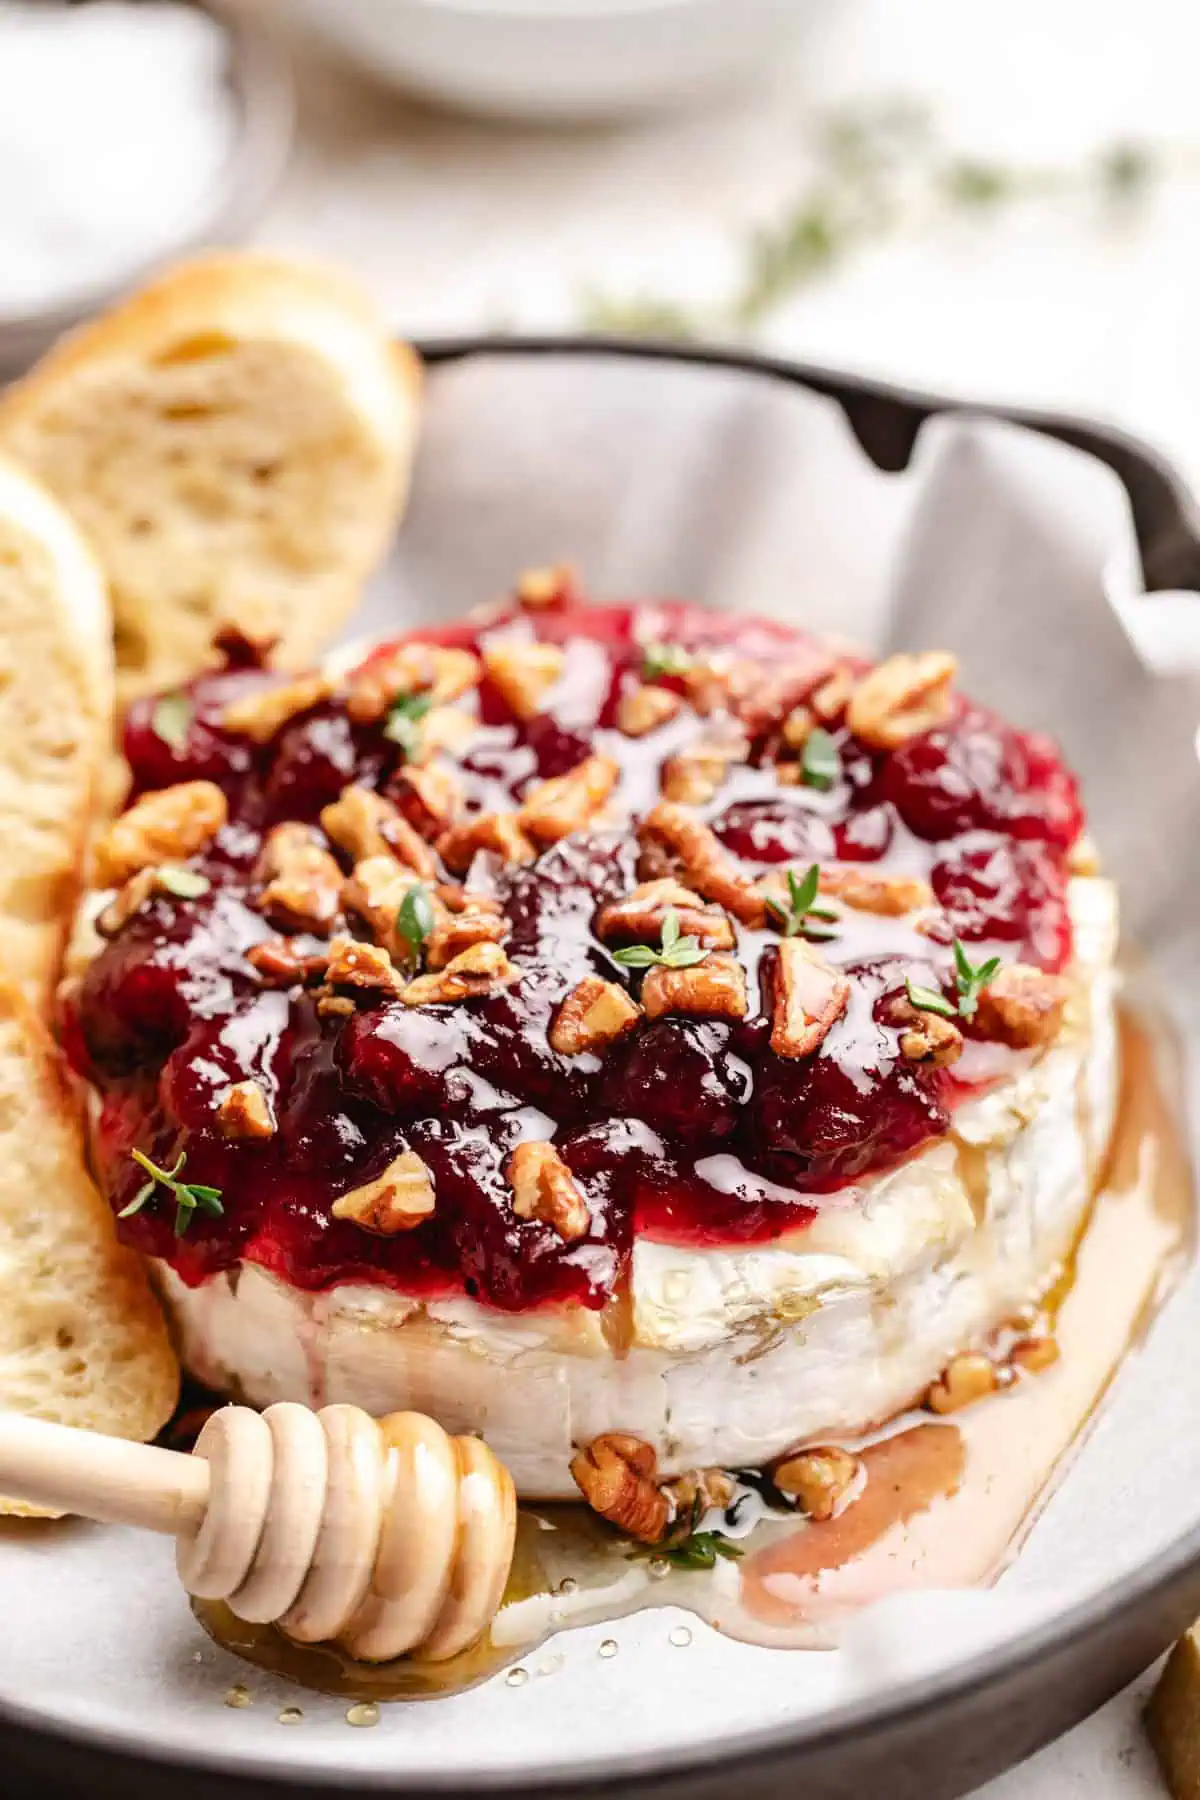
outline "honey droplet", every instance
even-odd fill
[[[669,1632],[669,1643],[676,1647],[688,1647],[692,1641],[692,1631],[685,1626],[676,1626]]]
[[[528,1672],[524,1667],[518,1666],[508,1671],[506,1678],[506,1685],[515,1688],[525,1685],[528,1680]]]
[[[243,1684],[235,1684],[228,1689],[224,1697],[224,1704],[228,1707],[236,1709],[248,1707],[252,1702],[252,1696],[250,1690]]]
[[[301,1723],[304,1717],[302,1709],[295,1706],[283,1707],[278,1716],[278,1722],[285,1725],[293,1725]]]
[[[665,1579],[671,1573],[671,1565],[665,1557],[652,1557],[647,1564],[648,1573],[652,1579],[659,1580]]]
[[[606,1639],[600,1643],[598,1654],[601,1658],[609,1659],[615,1656],[618,1651],[618,1645],[616,1641],[612,1639]]]
[[[378,1724],[381,1716],[379,1706],[373,1701],[357,1702],[347,1710],[345,1717],[348,1724],[355,1727],[372,1727]]]
[[[568,1576],[561,1581],[556,1591],[560,1595],[569,1596],[577,1593],[579,1585],[576,1579]]]

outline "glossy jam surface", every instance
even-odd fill
[[[365,1279],[424,1296],[464,1293],[506,1310],[569,1298],[600,1307],[619,1284],[635,1232],[700,1244],[761,1241],[805,1225],[817,1207],[850,1203],[856,1179],[899,1160],[942,1132],[970,1081],[997,1078],[1009,1052],[982,1045],[951,1073],[903,1060],[886,1005],[907,980],[950,989],[950,941],[1058,970],[1070,957],[1066,856],[1082,825],[1074,783],[1049,740],[1023,734],[959,697],[947,722],[891,753],[868,749],[835,724],[841,772],[830,789],[780,780],[782,713],[829,673],[834,655],[783,627],[661,605],[506,615],[421,638],[473,648],[510,635],[562,644],[566,666],[542,713],[521,724],[487,679],[457,702],[479,725],[457,764],[469,811],[514,808],[534,783],[567,772],[593,751],[617,760],[621,779],[601,821],[520,867],[495,865],[487,874],[511,928],[505,946],[520,979],[492,997],[416,1008],[366,992],[349,1015],[320,1016],[310,990],[264,988],[245,952],[279,935],[257,908],[256,864],[266,831],[286,819],[312,823],[351,781],[389,795],[405,756],[378,725],[352,725],[336,696],[293,718],[264,746],[221,726],[228,702],[283,678],[236,667],[194,683],[184,731],[162,735],[153,702],[134,707],[125,737],[136,793],[200,777],[221,785],[230,821],[189,865],[211,884],[194,900],[159,893],[127,922],[89,966],[66,1023],[71,1055],[101,1094],[96,1154],[113,1206],[126,1206],[144,1179],[129,1155],[136,1146],[165,1166],[186,1149],[188,1179],[221,1188],[223,1218],[195,1217],[179,1239],[165,1194],[122,1225],[127,1238],[194,1281],[248,1258],[308,1289]],[[693,654],[757,661],[775,699],[738,701],[751,752],[697,812],[749,876],[840,861],[926,878],[938,903],[922,923],[842,908],[822,952],[851,978],[851,1002],[814,1056],[783,1059],[768,1046],[777,929],[737,929],[736,955],[748,973],[750,1013],[741,1021],[667,1016],[641,1025],[601,1056],[556,1054],[546,1035],[559,1003],[583,977],[597,974],[637,991],[641,974],[615,962],[593,930],[597,908],[652,874],[634,827],[659,797],[663,764],[714,729],[692,709],[637,739],[616,729],[617,701],[640,677],[644,644],[665,641]],[[514,1212],[504,1164],[517,1141],[551,1136],[587,1197],[592,1229],[574,1243]],[[371,1179],[407,1148],[417,1151],[435,1178],[436,1211],[418,1228],[385,1238],[329,1215],[335,1197]],[[270,1093],[279,1129],[265,1142],[226,1141],[216,1111],[228,1084],[250,1077]]]

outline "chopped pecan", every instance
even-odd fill
[[[544,1141],[525,1141],[515,1147],[508,1161],[506,1172],[513,1193],[512,1208],[519,1218],[547,1223],[565,1242],[573,1242],[587,1235],[591,1225],[591,1215],[581,1188],[554,1145]]]
[[[333,856],[318,843],[312,828],[294,821],[277,826],[269,833],[259,859],[257,873],[268,878],[258,904],[265,915],[286,930],[307,930],[325,936],[337,915],[341,901],[342,874]]]
[[[477,716],[461,707],[451,706],[439,706],[429,711],[420,722],[419,748],[416,757],[410,759],[424,763],[437,754],[444,752],[452,756],[461,756],[480,731],[480,722]]]
[[[955,1356],[927,1391],[924,1401],[929,1409],[940,1414],[950,1413],[993,1392],[999,1385],[998,1374],[991,1360],[982,1351],[968,1351]]]
[[[807,704],[818,721],[827,725],[836,721],[845,711],[854,690],[854,678],[849,666],[840,663],[808,696]]]
[[[486,942],[501,943],[511,929],[507,920],[496,910],[482,907],[477,909],[469,907],[459,912],[447,914],[438,920],[424,947],[427,965],[432,970],[442,970],[463,951],[477,944]]]
[[[733,1475],[720,1467],[707,1467],[688,1471],[664,1484],[663,1489],[673,1505],[675,1521],[696,1519],[712,1509],[726,1510],[733,1502],[737,1493],[737,1482]]]
[[[451,913],[488,911],[499,914],[502,908],[497,897],[481,888],[449,882],[436,884],[435,895]]]
[[[454,1002],[475,997],[486,997],[517,980],[520,972],[497,943],[478,942],[456,956],[443,970],[419,977],[408,984],[400,996],[405,1004],[411,1006]]]
[[[847,708],[847,724],[855,736],[874,748],[892,750],[944,722],[952,712],[951,686],[957,669],[956,659],[946,652],[926,652],[918,655],[896,654],[872,670],[856,684]]]
[[[263,1140],[275,1135],[277,1125],[271,1104],[261,1085],[253,1080],[244,1080],[233,1084],[226,1089],[217,1109],[218,1122],[222,1133],[226,1138],[241,1140]]]
[[[468,821],[443,833],[436,841],[436,848],[446,866],[455,873],[466,873],[479,850],[491,852],[507,863],[522,864],[534,860],[537,852],[521,828],[519,816],[516,812],[480,813]]]
[[[526,796],[518,814],[519,825],[529,837],[540,843],[553,843],[586,826],[607,801],[619,778],[619,765],[610,757],[591,754],[567,773],[538,783]]]
[[[321,824],[328,837],[356,863],[368,858],[390,855],[428,880],[437,873],[437,861],[429,846],[388,799],[367,788],[353,784],[343,788],[338,801],[325,806],[320,813]]]
[[[691,806],[704,805],[713,798],[724,781],[731,763],[744,760],[749,747],[745,738],[731,738],[724,739],[700,740],[666,761],[662,771],[661,791],[666,801]]]
[[[348,936],[338,936],[331,941],[325,979],[332,986],[346,986],[364,990],[380,990],[387,993],[397,994],[404,985],[403,978],[396,969],[387,950],[375,944],[362,943]]]
[[[522,639],[502,638],[483,648],[482,655],[488,677],[515,716],[523,721],[529,720],[542,710],[542,702],[561,676],[565,661],[565,654],[561,646]]]
[[[1011,1365],[1026,1373],[1039,1373],[1052,1366],[1059,1358],[1059,1347],[1054,1337],[1047,1335],[1032,1335],[1018,1340],[1012,1345],[1008,1359]]]
[[[958,1060],[964,1045],[963,1034],[954,1021],[935,1013],[917,1008],[903,995],[892,1000],[888,1008],[888,1021],[900,1027],[899,1050],[904,1059],[936,1066],[947,1066]]]
[[[568,993],[560,1005],[548,1034],[549,1045],[558,1053],[569,1056],[601,1051],[636,1025],[642,1011],[621,985],[589,975]]]
[[[734,957],[711,955],[702,962],[688,967],[652,966],[645,977],[641,998],[647,1019],[653,1020],[665,1014],[738,1019],[745,1017],[748,1005],[745,972]]]
[[[835,865],[821,868],[820,888],[823,893],[831,894],[853,909],[885,916],[900,916],[932,905],[935,899],[929,883],[917,876],[881,873],[862,868]]]
[[[1039,1047],[1051,1041],[1060,1031],[1069,994],[1069,985],[1063,977],[1018,962],[1005,965],[979,994],[974,1024],[982,1036],[1018,1049]]]
[[[149,866],[186,859],[207,846],[226,823],[229,808],[222,790],[212,782],[198,779],[145,793],[123,814],[116,818],[94,847],[96,876],[99,886],[116,886]]]
[[[687,668],[681,671],[680,676],[693,708],[704,717],[721,711],[736,711],[745,697],[761,679],[761,665],[748,658],[736,657],[726,652],[715,652],[705,657],[695,657]]]
[[[657,1458],[653,1447],[629,1433],[613,1432],[600,1435],[573,1457],[569,1469],[589,1507],[635,1541],[652,1544],[661,1540],[671,1519],[670,1500],[657,1484]]]
[[[779,941],[770,1047],[780,1056],[796,1058],[812,1055],[847,1007],[850,991],[849,981],[836,969],[828,964],[813,945],[795,936]]]
[[[333,692],[332,680],[318,671],[276,686],[258,689],[230,703],[223,709],[220,722],[223,729],[250,737],[255,743],[264,744],[273,738],[290,719],[318,705]]]
[[[432,840],[452,826],[461,813],[463,805],[463,790],[461,781],[452,769],[439,765],[420,766],[407,763],[392,780],[391,789],[399,808],[413,828],[425,839]]]
[[[814,1521],[825,1521],[833,1517],[841,1508],[857,1481],[861,1468],[859,1458],[839,1446],[814,1446],[786,1458],[772,1469],[772,1482],[779,1492],[796,1500],[801,1511]]]
[[[405,643],[372,659],[348,681],[346,701],[347,711],[353,722],[367,724],[379,722],[399,698],[417,693],[428,694],[435,704],[452,701],[479,682],[481,664],[469,650],[417,643]]]
[[[391,855],[368,857],[356,864],[352,875],[342,883],[341,898],[344,909],[364,920],[369,927],[376,944],[402,962],[409,953],[408,947],[397,935],[397,918],[405,897],[418,879],[411,870],[398,864]]]
[[[516,584],[515,597],[523,610],[534,613],[563,610],[579,597],[577,579],[571,565],[560,564],[552,566],[530,568],[522,572]]]
[[[680,884],[672,875],[641,883],[628,897],[604,905],[596,917],[595,932],[603,941],[614,943],[656,943],[660,941],[663,923],[668,910],[674,908],[679,918],[681,935],[694,935],[702,945],[715,949],[733,949],[735,941],[733,928],[726,914],[717,907],[706,905],[698,893]]]
[[[784,655],[777,661],[756,665],[756,674],[736,704],[736,711],[750,736],[756,738],[771,731],[780,729],[784,720],[827,674],[830,666],[829,652],[815,645]]]
[[[659,685],[642,684],[623,693],[618,703],[616,719],[617,727],[627,737],[640,738],[678,716],[683,704],[681,697],[672,690]]]
[[[97,932],[102,938],[110,939],[118,934],[125,924],[159,892],[158,868],[144,868],[124,882],[113,898],[96,917],[95,926]]]
[[[784,719],[781,729],[784,744],[790,749],[797,752],[803,750],[817,723],[815,714],[809,706],[801,704],[791,709]]]
[[[738,872],[730,856],[712,831],[683,807],[671,802],[660,801],[642,821],[637,830],[641,842],[660,845],[672,853],[681,864],[690,884],[700,895],[724,907],[745,925],[761,928],[766,918],[766,901],[750,879]]]
[[[252,947],[246,953],[246,959],[256,971],[263,985],[271,987],[288,987],[324,976],[329,954],[327,948],[315,954],[302,950],[294,939],[274,938]]]
[[[414,1151],[405,1151],[394,1159],[378,1178],[339,1197],[331,1209],[333,1218],[352,1221],[363,1229],[381,1235],[391,1235],[417,1227],[434,1213],[436,1201],[434,1181],[430,1169]]]

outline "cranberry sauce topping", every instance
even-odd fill
[[[102,1097],[95,1153],[114,1208],[129,1209],[146,1181],[132,1151],[220,1194],[221,1217],[157,1186],[121,1224],[129,1242],[170,1260],[189,1282],[249,1259],[308,1289],[363,1279],[424,1296],[467,1294],[507,1310],[570,1299],[600,1307],[618,1284],[636,1232],[700,1244],[761,1241],[799,1227],[864,1174],[887,1167],[947,1129],[964,1071],[901,1047],[908,981],[955,998],[954,938],[976,965],[995,955],[1057,971],[1070,959],[1066,856],[1082,825],[1074,784],[1049,741],[1020,733],[942,685],[907,717],[867,726],[846,699],[866,670],[777,624],[726,619],[676,604],[600,610],[565,601],[405,640],[459,652],[457,681],[429,656],[397,665],[394,645],[325,690],[231,662],[178,695],[134,705],[125,733],[135,800],[196,781],[227,820],[196,829],[190,789],[183,794],[184,831],[107,858],[118,897],[64,1025],[72,1056]],[[787,1040],[779,1021],[785,965],[804,990],[803,1025],[834,995],[814,1040]],[[601,915],[648,881],[686,887],[652,917]],[[379,830],[358,838],[321,814],[353,784]],[[787,912],[812,865],[823,868],[820,910],[786,937]],[[370,1184],[404,1157],[392,1212],[370,1209]],[[280,868],[278,827],[292,820],[307,864]],[[662,954],[677,921],[684,951],[672,967],[647,967],[637,945]],[[567,997],[583,1022],[575,1040],[565,1030]],[[784,904],[763,914],[761,884]],[[671,821],[643,823],[666,799]],[[460,946],[470,967],[453,988]]]

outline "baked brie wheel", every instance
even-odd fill
[[[1082,1225],[1115,1109],[1114,893],[1087,865],[1076,786],[1049,739],[1018,731],[956,691],[954,659],[937,651],[868,663],[774,623],[728,619],[677,604],[591,609],[550,573],[527,581],[511,609],[378,649],[355,667],[286,678],[257,667],[245,644],[184,693],[135,705],[126,730],[133,798],[100,847],[94,931],[65,1008],[70,1053],[96,1090],[95,1159],[125,1237],[154,1259],[189,1369],[209,1386],[259,1404],[285,1399],[431,1412],[452,1432],[483,1431],[526,1497],[569,1496],[572,1452],[608,1431],[631,1432],[656,1452],[660,1471],[760,1466],[798,1444],[864,1431],[912,1403],[959,1351],[979,1344],[1049,1290]]]

